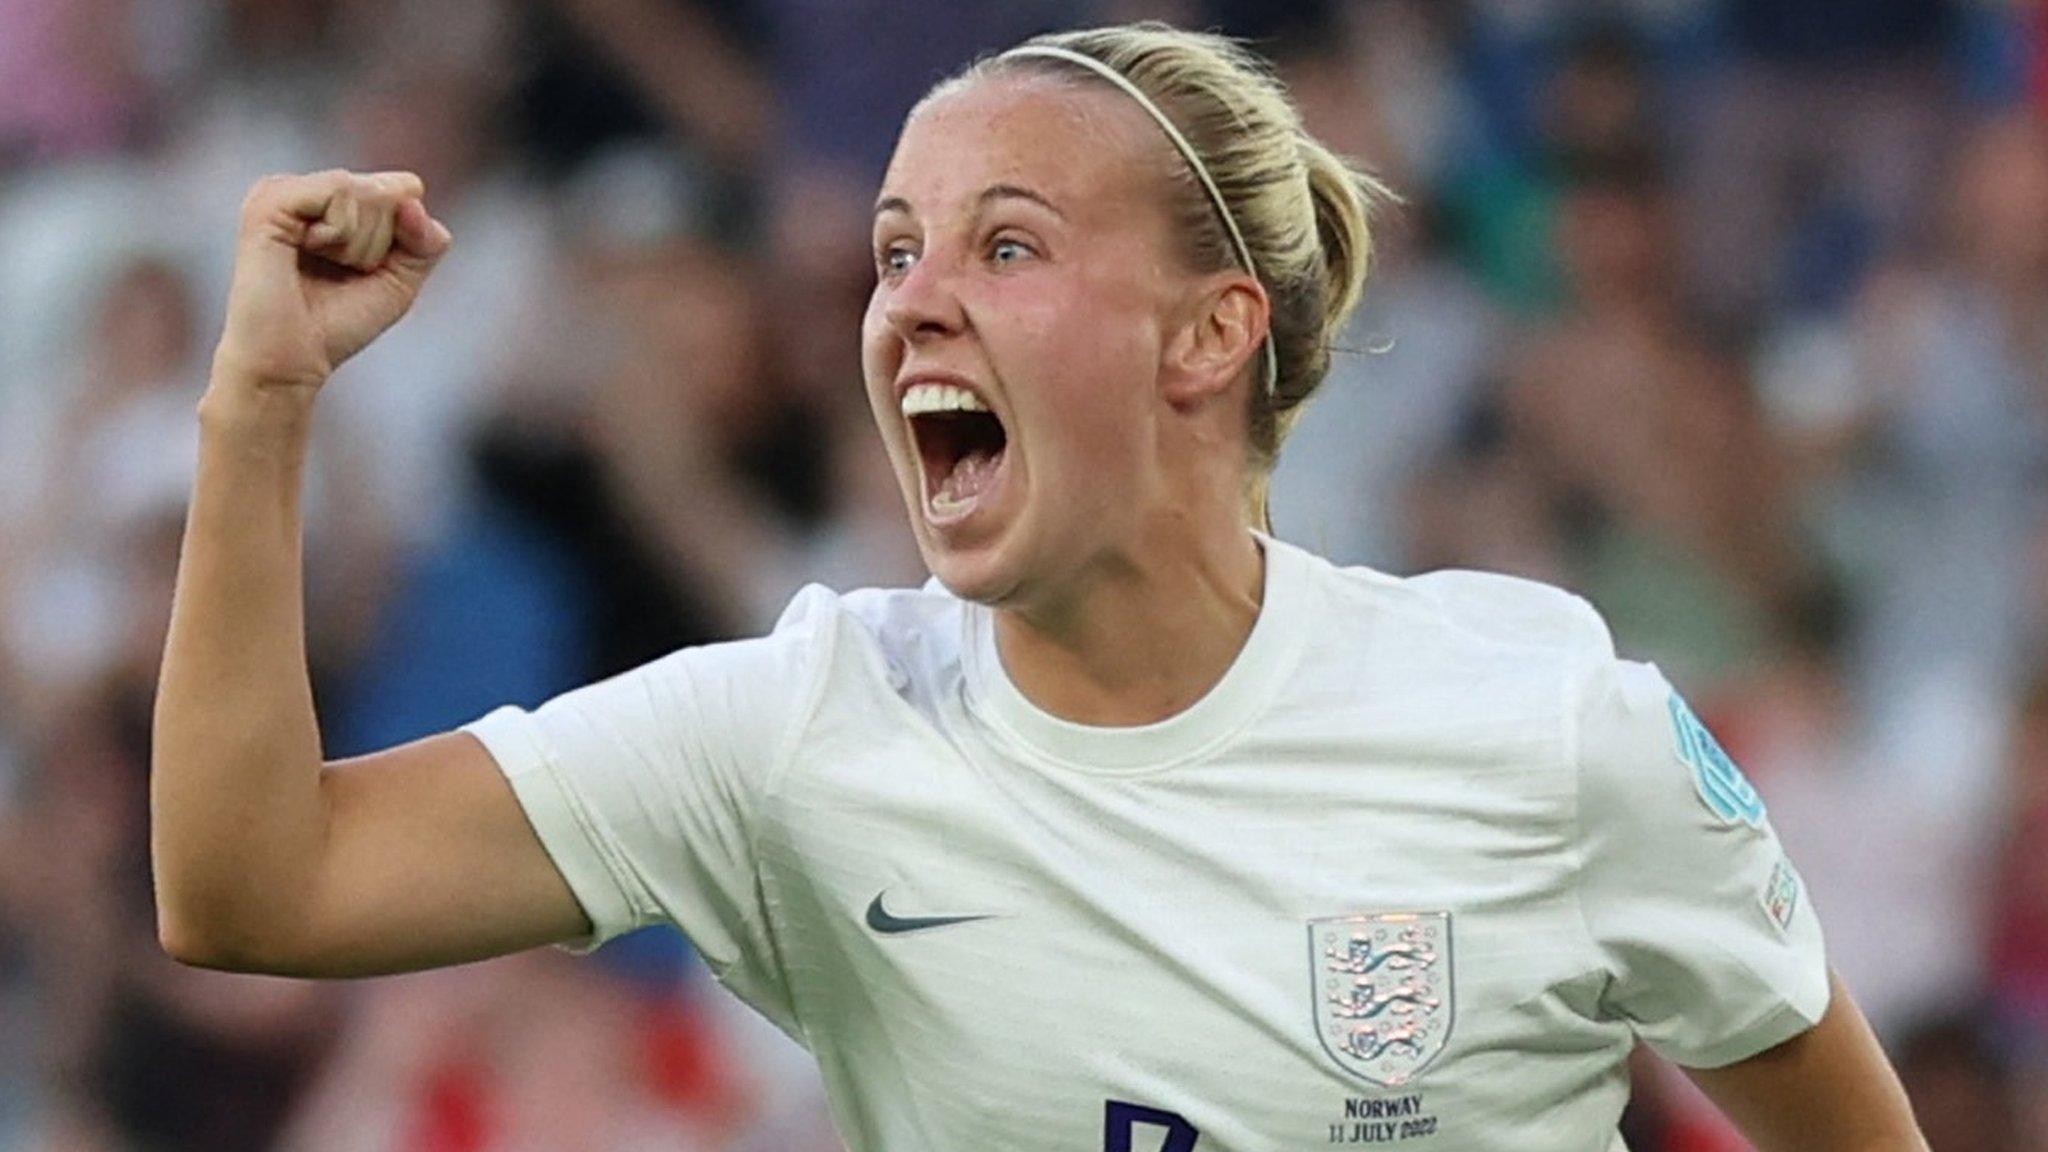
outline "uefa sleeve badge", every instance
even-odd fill
[[[1674,728],[1679,758],[1691,768],[1695,789],[1703,803],[1725,822],[1760,826],[1765,816],[1765,807],[1761,797],[1708,729],[1681,697],[1674,692],[1669,698],[1669,709]]]
[[[1761,893],[1760,899],[1766,915],[1781,933],[1788,933],[1798,906],[1801,884],[1798,876],[1787,859],[1781,856],[1771,872]]]

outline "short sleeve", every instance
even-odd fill
[[[1763,800],[1656,668],[1608,657],[1595,660],[1584,676],[1576,714],[1584,859],[1581,898],[1587,924],[1612,976],[1603,1002],[1658,1053],[1684,1066],[1718,1068],[1775,1046],[1818,1022],[1829,1003],[1829,981],[1819,924],[1801,881],[1767,820]]]
[[[788,1030],[793,1022],[772,947],[753,845],[767,782],[799,725],[824,668],[834,597],[821,588],[801,592],[768,637],[687,649],[549,701],[531,712],[505,706],[463,727],[487,747],[505,774],[537,835],[594,926],[593,935],[573,947],[585,951],[635,928],[666,922],[679,926],[721,981]]]

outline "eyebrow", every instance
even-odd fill
[[[1067,220],[1066,215],[1058,206],[1041,194],[1023,186],[1011,184],[994,184],[983,190],[976,198],[978,209],[983,209],[993,202],[1008,199],[1021,199],[1038,205],[1062,220]],[[908,201],[899,196],[886,196],[877,201],[874,211],[875,215],[896,211],[912,215],[916,214]]]

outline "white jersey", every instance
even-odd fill
[[[502,708],[470,726],[503,766],[543,843],[603,939],[658,921],[681,926],[722,981],[816,1054],[843,1134],[855,1152],[956,1152],[963,1148],[1255,1152],[1349,1146],[1541,1152],[1618,1150],[1626,1058],[1638,1037],[1682,1065],[1722,1066],[1779,1043],[1819,1020],[1829,997],[1819,927],[1753,791],[1655,669],[1615,658],[1603,624],[1583,601],[1539,584],[1468,572],[1395,580],[1267,540],[1266,596],[1248,643],[1220,683],[1186,712],[1142,728],[1081,727],[1037,710],[1006,678],[995,653],[991,612],[938,589],[800,594],[770,637],[683,651],[528,712]]]

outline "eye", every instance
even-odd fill
[[[884,277],[899,277],[907,273],[916,262],[917,254],[909,245],[900,242],[883,246],[877,253],[875,259],[878,274]]]
[[[1036,255],[1028,244],[1013,238],[997,238],[991,244],[989,250],[989,259],[998,264],[1012,264]]]

